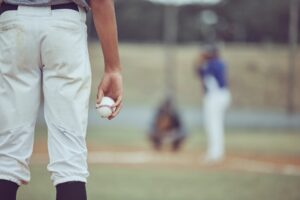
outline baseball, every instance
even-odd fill
[[[108,118],[113,113],[113,109],[112,107],[115,103],[115,102],[112,98],[108,97],[103,97],[101,103],[96,105],[96,108],[102,118]]]

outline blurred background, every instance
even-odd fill
[[[298,47],[300,24],[300,0],[138,0],[115,0],[120,42],[120,52],[123,66],[124,82],[124,107],[121,114],[114,121],[107,121],[100,118],[95,108],[96,90],[103,71],[103,58],[91,16],[88,16],[89,48],[92,66],[93,82],[87,140],[89,150],[90,176],[88,185],[88,197],[92,200],[230,200],[238,199],[251,200],[300,200],[300,92],[300,53]],[[206,165],[201,162],[207,146],[207,139],[203,126],[203,90],[194,69],[194,63],[203,45],[210,42],[218,42],[222,57],[228,66],[229,85],[232,95],[232,104],[226,115],[226,159],[217,165]],[[152,149],[147,134],[151,128],[158,108],[168,96],[173,100],[183,125],[188,135],[180,151],[175,153],[166,148],[158,152]],[[32,173],[32,180],[30,184],[21,188],[18,198],[27,200],[54,199],[55,195],[46,167],[48,161],[47,150],[47,129],[41,112],[37,127],[35,147],[31,165]]]

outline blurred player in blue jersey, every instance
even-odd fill
[[[200,54],[200,55],[196,63],[196,71],[200,79],[204,89],[204,122],[205,130],[207,134],[208,138],[208,147],[205,159],[206,162],[213,163],[217,162],[222,161],[225,155],[224,134],[224,124],[225,112],[229,105],[231,100],[231,96],[228,88],[227,77],[227,68],[220,56],[217,46],[213,45],[209,45],[204,48],[204,52]]]

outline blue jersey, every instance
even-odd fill
[[[204,89],[206,92],[210,90],[209,89],[208,84],[205,84],[208,82],[207,79],[211,79],[213,78],[216,83],[216,87],[220,88],[220,89],[229,87],[228,86],[227,79],[227,72],[226,74],[227,69],[225,68],[227,68],[223,61],[218,58],[215,58],[208,60],[204,65],[198,69],[198,73],[201,79],[203,80],[204,84]]]

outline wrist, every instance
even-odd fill
[[[105,68],[105,73],[121,73],[122,72],[122,68],[121,65],[106,65]]]

